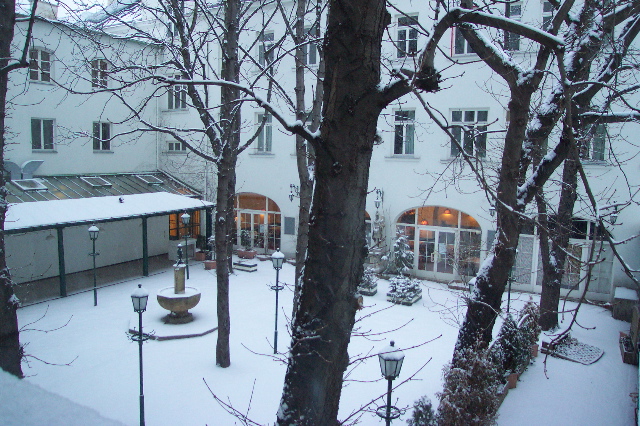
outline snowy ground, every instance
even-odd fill
[[[29,355],[56,365],[46,364],[33,358],[23,366],[27,385],[33,384],[58,396],[52,397],[22,386],[6,374],[0,374],[0,423],[14,425],[63,425],[112,424],[110,420],[133,426],[139,422],[138,344],[127,339],[126,331],[137,318],[133,313],[130,295],[139,282],[151,293],[148,311],[143,315],[144,329],[171,334],[175,333],[159,320],[166,312],[155,302],[155,292],[172,284],[173,274],[170,270],[153,276],[99,289],[98,306],[93,307],[93,294],[89,292],[20,309],[21,338]],[[257,273],[238,272],[231,278],[231,367],[222,369],[215,366],[216,332],[197,338],[148,342],[144,344],[144,385],[146,421],[148,425],[226,425],[241,424],[216,403],[209,390],[259,424],[274,424],[285,372],[284,356],[273,357],[275,295],[267,286],[275,284],[275,273],[270,262],[259,262]],[[609,311],[586,305],[580,313],[580,325],[591,329],[576,329],[573,335],[583,342],[602,348],[606,352],[601,360],[590,366],[549,358],[544,374],[544,359],[541,355],[522,377],[517,388],[509,393],[500,411],[499,425],[630,425],[634,423],[634,406],[629,393],[637,392],[638,368],[622,363],[617,343],[619,331],[627,331],[630,324],[612,319]],[[435,393],[440,390],[442,366],[449,361],[464,309],[459,292],[449,290],[439,283],[423,282],[423,300],[410,307],[392,305],[385,300],[386,282],[381,280],[377,296],[365,297],[365,308],[361,310],[349,351],[352,358],[374,355],[393,338],[401,349],[425,344],[414,349],[408,349],[398,384],[413,375],[412,380],[401,385],[393,394],[397,406],[404,407],[426,393],[437,405]],[[377,355],[353,364],[348,374],[341,401],[340,418],[353,420],[352,413],[385,393],[386,385],[380,377]],[[203,329],[215,327],[215,271],[204,271],[202,264],[194,264],[188,285],[202,289],[202,301],[192,312]],[[294,267],[285,265],[279,277],[290,286],[280,293],[279,350],[286,349],[289,342],[286,326],[291,310]],[[372,412],[365,412],[360,419],[361,425],[383,424]],[[77,410],[71,402],[92,408],[87,415],[68,416]],[[516,293],[514,307],[520,307],[530,296]],[[384,404],[379,398],[371,408]],[[395,423],[403,424],[407,414]]]

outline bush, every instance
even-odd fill
[[[377,278],[373,269],[367,268],[364,271],[360,284],[358,286],[358,291],[362,294],[369,295],[373,295],[377,290]]]
[[[419,280],[418,280],[403,276],[395,276],[390,279],[389,293],[387,293],[388,298],[394,303],[401,303],[406,300],[409,301],[413,299],[417,296],[421,297],[422,291]]]
[[[388,261],[384,272],[391,274],[403,274],[409,271],[413,268],[414,254],[409,244],[407,236],[397,231],[397,235],[391,252],[389,256],[386,256],[382,259]]]
[[[444,426],[475,425],[494,425],[500,400],[498,394],[502,387],[501,367],[494,362],[490,352],[482,341],[478,340],[476,344],[472,347],[456,351],[455,357],[456,363],[454,367],[451,363],[443,368],[444,385],[443,391],[437,394],[440,401],[437,413],[438,424]]]
[[[519,372],[528,364],[530,353],[530,346],[528,337],[524,330],[518,327],[511,315],[508,315],[503,324],[496,339],[494,350],[498,351],[499,355],[502,359],[502,367],[505,373]]]
[[[410,419],[407,420],[407,424],[411,426],[436,426],[437,424],[436,417],[433,409],[431,400],[426,396],[422,396],[421,398],[414,402],[412,415]]]
[[[540,315],[540,308],[539,304],[535,303],[531,297],[520,312],[518,323],[524,334],[529,346],[533,345],[538,343],[541,330],[539,323]]]

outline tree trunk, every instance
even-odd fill
[[[217,288],[217,309],[218,323],[216,351],[216,365],[225,368],[230,366],[230,341],[229,286],[229,274],[231,270],[231,258],[233,239],[232,231],[233,227],[237,156],[240,139],[240,91],[236,88],[225,86],[221,87],[221,97],[220,120],[222,129],[221,140],[222,146],[218,170],[216,224]],[[224,80],[239,83],[238,46],[238,35],[239,0],[229,0],[224,3],[224,18],[226,30],[222,44],[223,56],[221,75]]]
[[[565,264],[567,256],[566,252],[571,234],[573,210],[577,196],[577,183],[579,155],[577,149],[572,149],[564,164],[561,193],[558,211],[552,231],[552,236],[550,244],[549,262],[543,262],[543,278],[540,305],[541,312],[539,324],[544,331],[552,330],[558,326],[558,310],[561,285],[565,270]]]
[[[303,287],[293,321],[293,334],[283,394],[277,419],[279,425],[336,425],[344,371],[349,363],[347,351],[357,307],[356,294],[366,250],[363,242],[365,237],[364,214],[370,162],[378,117],[385,105],[379,101],[377,88],[380,77],[380,55],[382,35],[390,20],[383,0],[364,2],[330,2],[324,50],[327,70],[324,85],[323,121],[321,127],[321,142],[314,146],[316,155],[316,178],[309,230],[309,241],[302,279]]]
[[[17,316],[18,302],[14,294],[12,281],[6,264],[4,224],[7,209],[4,173],[0,173],[0,368],[18,377],[22,378],[21,362],[23,353],[19,340],[19,332]],[[11,56],[11,41],[13,40],[15,20],[15,2],[10,0],[0,0],[0,69],[6,67]],[[6,145],[5,132],[6,106],[6,98],[8,86],[8,71],[4,70],[0,72],[0,165],[4,160],[4,149]]]
[[[453,360],[454,366],[457,361],[457,354],[459,349],[470,347],[476,344],[478,337],[488,344],[491,340],[493,327],[497,316],[501,308],[502,298],[511,269],[514,264],[521,226],[519,217],[524,209],[524,204],[518,202],[518,184],[521,180],[519,166],[526,127],[528,122],[529,106],[532,91],[529,85],[511,87],[511,99],[509,103],[509,109],[511,113],[511,122],[505,137],[505,143],[499,176],[496,207],[497,217],[497,232],[492,254],[489,255],[480,269],[475,281],[477,291],[470,300],[465,319],[459,333]]]

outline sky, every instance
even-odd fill
[[[127,337],[127,330],[138,322],[130,296],[140,282],[151,294],[148,309],[143,315],[143,330],[153,330],[158,335],[200,334],[215,327],[215,271],[205,271],[201,263],[192,263],[187,286],[198,288],[202,294],[201,302],[192,311],[196,321],[185,326],[167,326],[160,321],[165,312],[154,300],[158,291],[173,285],[172,269],[146,277],[98,289],[98,306],[94,307],[92,291],[21,308],[18,312],[22,339],[28,358],[22,369],[27,377],[21,382],[5,373],[0,374],[0,415],[3,425],[134,425],[139,423],[139,390],[138,345]],[[146,342],[143,347],[145,414],[148,425],[241,425],[216,402],[212,393],[260,424],[274,424],[286,368],[284,354],[273,356],[275,296],[268,286],[275,284],[275,273],[269,261],[258,263],[258,272],[237,272],[231,278],[231,366],[225,370],[215,365],[216,332],[192,338]],[[428,395],[437,406],[436,394],[442,385],[442,368],[450,359],[464,311],[461,291],[449,290],[444,284],[422,281],[423,299],[412,306],[393,305],[384,298],[388,283],[380,279],[378,294],[364,298],[365,306],[359,313],[349,350],[352,359],[362,359],[350,365],[342,394],[339,418],[344,420],[371,401],[370,411],[383,404],[386,383],[382,380],[376,353],[393,339],[406,355],[400,376],[394,383],[393,401],[397,407],[408,407],[422,395]],[[498,425],[633,425],[634,406],[629,393],[637,392],[638,368],[622,363],[618,345],[619,331],[629,331],[629,324],[612,318],[610,311],[596,306],[584,306],[579,315],[580,326],[572,334],[582,342],[604,349],[603,357],[591,366],[539,356],[522,376],[517,387],[509,392],[499,412]],[[279,277],[286,285],[279,298],[279,351],[287,350],[289,339],[287,325],[291,311],[294,267],[286,263]],[[384,424],[372,411],[361,412],[360,425]],[[519,308],[530,298],[528,294],[513,293],[513,307]],[[408,411],[392,424],[403,424],[409,415]]]

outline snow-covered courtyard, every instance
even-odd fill
[[[173,270],[98,289],[98,306],[94,308],[92,291],[21,308],[18,313],[28,362],[22,366],[27,378],[21,384],[6,373],[0,373],[0,423],[12,425],[139,424],[138,344],[130,340],[126,331],[138,322],[129,297],[139,282],[150,292],[148,311],[143,314],[144,330],[169,335],[181,327],[208,329],[216,326],[216,296],[215,271],[205,271],[201,263],[192,264],[187,286],[198,287],[202,293],[201,303],[192,310],[196,321],[187,325],[164,325],[160,320],[166,313],[155,300],[157,290],[173,285]],[[275,293],[268,288],[276,282],[271,262],[258,262],[258,272],[237,272],[231,278],[231,367],[224,369],[215,366],[216,332],[191,338],[158,341],[153,339],[144,344],[144,385],[146,424],[151,425],[230,425],[243,423],[226,412],[214,399],[211,392],[256,423],[274,424],[286,369],[285,354],[273,356]],[[367,425],[384,424],[372,411],[383,402],[386,383],[381,377],[376,353],[392,339],[405,351],[406,358],[397,385],[410,378],[393,392],[394,404],[406,408],[422,395],[428,395],[437,406],[436,392],[440,391],[442,366],[450,360],[458,329],[464,313],[463,292],[448,289],[446,285],[423,281],[423,299],[411,307],[390,304],[385,297],[387,282],[380,279],[376,296],[365,297],[348,352],[354,362],[348,370],[341,400],[340,419]],[[634,425],[634,403],[630,394],[637,392],[638,369],[622,362],[618,346],[619,331],[628,331],[630,324],[612,319],[610,311],[594,306],[583,306],[572,335],[582,342],[604,349],[604,357],[590,366],[548,357],[545,370],[544,355],[540,355],[523,375],[516,389],[511,390],[499,411],[499,425]],[[285,263],[279,279],[287,285],[280,295],[278,350],[285,351],[290,341],[286,326],[291,313],[294,267]],[[512,307],[519,308],[531,295],[512,293]],[[52,393],[98,413],[84,412],[68,401],[60,402]],[[393,424],[403,424],[410,414],[409,410]],[[40,386],[45,392],[36,391],[30,384]]]

